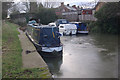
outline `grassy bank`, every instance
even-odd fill
[[[19,33],[17,30],[18,27],[20,27],[16,25],[9,22],[3,22],[3,26],[2,31],[3,31],[2,36],[2,47],[3,51],[2,58],[2,77],[5,78],[50,78],[50,76],[48,72],[48,69],[46,68],[38,68],[26,69],[22,68],[22,56],[21,54],[22,50],[19,39],[18,37]]]

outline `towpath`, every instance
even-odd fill
[[[42,58],[38,53],[35,48],[34,46],[27,37],[24,32],[18,29],[18,30],[20,33],[19,37],[23,51],[22,50],[22,55],[23,67],[26,68],[36,68],[47,67],[47,65]],[[27,50],[28,53],[26,53]]]

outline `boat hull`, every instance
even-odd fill
[[[77,31],[75,30],[66,30],[68,31],[59,32],[63,35],[61,36],[66,35],[76,35]]]
[[[34,41],[31,36],[26,33],[27,36],[34,45],[35,46],[37,51],[38,51],[41,56],[46,57],[57,57],[62,56],[63,52],[62,54],[63,49],[63,45],[61,44],[60,46],[56,47],[45,47],[38,44],[34,42]]]
[[[53,51],[59,52],[63,50],[63,47],[61,46],[57,47],[42,47],[41,51],[46,52],[55,52]]]
[[[88,31],[78,31],[78,33],[84,34],[88,34],[90,32]]]
[[[63,48],[63,46],[62,45],[58,47],[46,47],[36,44],[34,44],[37,50],[41,56],[46,57],[58,57],[62,56],[63,52],[62,54]]]
[[[58,52],[48,52],[38,51],[41,56],[44,57],[62,57],[63,56],[63,52],[62,51]]]

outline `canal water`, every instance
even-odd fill
[[[55,58],[44,58],[44,59],[48,65],[51,73],[52,73],[54,78],[117,78],[118,76],[118,37],[114,35],[102,34],[91,34],[87,35],[81,35],[67,36],[63,36],[61,37],[61,41],[63,44],[63,57]]]

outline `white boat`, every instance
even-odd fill
[[[59,32],[64,35],[75,35],[77,32],[77,26],[74,24],[68,23],[70,22],[65,19],[58,19],[55,23],[57,24],[55,25],[59,28]]]
[[[76,25],[72,24],[61,24],[57,27],[59,27],[59,32],[64,35],[75,35],[77,33],[77,29]]]
[[[55,26],[56,28],[56,23],[54,22],[52,22],[47,25],[51,26]]]

